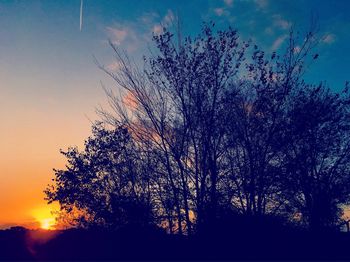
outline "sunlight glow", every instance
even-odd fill
[[[38,227],[45,230],[54,230],[56,225],[56,215],[51,211],[55,211],[57,209],[53,206],[42,206],[41,208],[35,209],[32,211],[32,215],[35,220],[38,224]]]
[[[55,219],[53,218],[47,218],[43,219],[40,221],[40,225],[41,229],[49,230],[54,229],[55,221]]]

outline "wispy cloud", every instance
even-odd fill
[[[226,9],[228,8],[222,7],[217,7],[219,8],[214,8],[214,10],[213,10],[216,16],[220,16],[218,17],[224,16],[228,17],[230,16],[230,12]]]
[[[258,7],[258,8],[263,9],[267,7],[268,5],[268,0],[254,0],[254,1]]]
[[[110,40],[116,45],[120,46],[130,53],[138,49],[145,47],[152,39],[152,33],[157,35],[162,33],[164,27],[170,27],[174,24],[175,16],[172,10],[168,9],[163,17],[159,14],[155,12],[144,13],[137,19],[133,21],[113,22],[115,23],[111,26],[106,27],[106,32]],[[113,65],[109,65],[112,67],[111,69],[113,69]]]
[[[170,24],[175,20],[175,16],[172,10],[170,9],[168,9],[166,14],[163,19],[163,24],[164,22],[166,26]]]
[[[224,0],[224,1],[227,6],[232,7],[233,3],[233,0]]]
[[[154,12],[152,13],[148,13],[141,16],[139,20],[142,22],[145,27],[147,27],[146,32],[150,32],[155,34],[157,35],[162,33],[164,27],[171,27],[174,23],[175,19],[175,15],[171,9],[168,9],[166,13],[162,18],[160,14]]]
[[[272,17],[274,21],[274,26],[275,26],[283,30],[286,30],[290,28],[291,26],[291,22],[290,22],[285,19],[279,14],[276,14],[272,16]]]
[[[131,24],[127,24],[123,25],[115,22],[114,26],[110,26],[106,28],[107,33],[109,38],[112,43],[123,48],[125,48],[126,51],[131,52],[135,51],[144,40],[140,37],[143,35],[138,32],[136,27]]]
[[[112,41],[116,44],[119,45],[125,40],[128,34],[128,32],[126,28],[120,28],[108,27],[106,28]],[[129,33],[130,35],[130,32]]]
[[[175,20],[175,16],[172,10],[169,9],[163,18],[162,18],[160,23],[157,23],[153,25],[152,32],[157,35],[162,33],[164,27],[169,27],[173,25]]]
[[[111,72],[115,72],[119,70],[120,68],[121,70],[120,63],[116,62],[112,62],[112,63],[106,66],[106,69]]]
[[[145,24],[150,24],[154,23],[158,18],[159,20],[160,15],[158,13],[154,12],[149,12],[145,13],[141,16],[140,16],[138,20],[142,23]]]
[[[283,35],[279,37],[278,37],[274,42],[271,48],[272,51],[275,51],[276,50],[281,46],[288,36],[289,35]]]
[[[157,24],[153,26],[152,32],[156,35],[158,35],[162,33],[163,31],[163,27],[161,25]]]
[[[335,34],[328,34],[324,36],[322,40],[323,43],[327,44],[331,44],[335,42],[336,41],[336,37]]]
[[[214,11],[217,16],[222,16],[223,15],[225,10],[223,9],[225,8],[215,8]]]
[[[125,106],[130,110],[134,111],[136,110],[138,106],[138,102],[137,102],[136,98],[132,92],[128,91],[123,97],[122,100]]]

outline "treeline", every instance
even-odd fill
[[[215,225],[216,221],[234,214],[250,217],[275,217],[311,230],[335,229],[342,221],[343,208],[349,201],[350,193],[349,84],[339,93],[330,90],[325,83],[315,85],[304,83],[303,78],[306,68],[319,57],[313,50],[320,40],[312,30],[301,38],[291,30],[285,51],[281,56],[275,52],[267,54],[250,41],[243,41],[232,28],[222,31],[211,24],[204,26],[199,36],[182,38],[180,34],[175,36],[165,28],[162,34],[153,37],[156,48],[140,67],[116,46],[111,42],[119,69],[114,72],[98,65],[115,80],[116,89],[106,89],[110,108],[99,111],[103,120],[93,126],[92,135],[86,140],[84,150],[80,151],[74,147],[63,153],[69,162],[64,170],[55,170],[54,183],[45,190],[49,202],[58,201],[62,209],[63,218],[81,226],[99,226],[115,228],[125,225],[143,225],[156,224],[166,228],[169,233],[192,234],[206,226]]]

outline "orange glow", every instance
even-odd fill
[[[55,206],[44,206],[40,208],[36,209],[32,211],[32,215],[36,221],[40,224],[40,228],[46,230],[54,230],[56,225],[56,216],[57,216],[55,212],[57,209],[57,205]]]
[[[50,230],[50,229],[54,229],[55,223],[55,219],[53,218],[46,218],[44,220],[43,218],[40,222],[40,225],[41,229]]]
[[[0,129],[1,144],[0,151],[0,229],[7,228],[13,226],[22,226],[32,229],[36,229],[40,227],[41,223],[37,216],[32,214],[32,211],[40,207],[46,206],[45,196],[43,192],[47,185],[52,183],[51,179],[54,175],[53,168],[64,169],[66,162],[64,156],[60,154],[59,149],[61,148],[65,150],[70,146],[76,145],[82,148],[84,141],[91,133],[91,121],[84,117],[84,113],[79,114],[76,112],[66,113],[64,117],[62,113],[52,112],[51,107],[36,110],[39,112],[33,112],[30,108],[24,107],[27,112],[23,112],[19,106],[14,105],[13,114],[10,118],[8,115],[3,114],[5,110],[0,111],[0,117],[4,122]],[[93,113],[90,113],[88,109],[83,109],[90,118],[93,119]],[[2,102],[3,97],[0,94],[0,106],[4,105]],[[55,120],[52,124],[49,118],[45,113]],[[50,218],[50,214],[46,217],[41,217],[41,219]],[[7,99],[10,101],[17,101],[14,99]],[[23,118],[23,121],[16,121]],[[13,106],[8,105],[8,109]],[[66,111],[61,108],[60,111]]]
[[[134,94],[130,91],[128,91],[126,95],[123,98],[123,102],[125,106],[129,109],[133,111],[137,109],[138,105],[138,103]]]

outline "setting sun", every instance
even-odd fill
[[[33,210],[32,213],[33,218],[37,221],[38,225],[41,229],[50,230],[51,230],[55,229],[56,221],[56,217],[53,212],[54,211],[58,208],[55,206],[44,206]]]
[[[46,219],[42,219],[40,222],[40,228],[42,229],[49,230],[54,229],[55,222],[55,218],[44,218]]]

